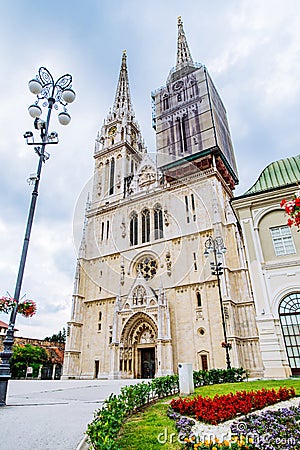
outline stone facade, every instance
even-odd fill
[[[193,62],[186,40],[180,18],[178,24],[178,50],[176,67],[171,70],[165,86],[152,93],[154,109],[153,123],[157,138],[157,164],[148,156],[133,109],[129,89],[126,54],[123,54],[119,80],[113,107],[97,136],[94,155],[95,167],[92,199],[88,202],[82,241],[76,271],[72,312],[68,327],[63,378],[145,378],[177,372],[178,363],[190,362],[196,370],[226,367],[222,322],[219,287],[228,340],[232,346],[230,353],[232,366],[248,368],[253,375],[262,375],[262,368],[255,309],[249,281],[242,240],[230,202],[238,178],[225,109],[205,67]],[[217,258],[225,269],[219,284],[216,276],[211,273],[211,259],[206,259],[204,253],[207,240],[217,235],[223,238],[227,251]]]

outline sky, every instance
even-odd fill
[[[95,138],[113,102],[121,63],[122,52],[126,48],[131,95],[136,115],[149,152],[155,153],[155,133],[151,125],[151,91],[165,84],[169,71],[176,64],[177,17],[181,16],[193,59],[206,66],[220,94],[227,111],[238,168],[240,182],[235,195],[240,195],[252,186],[263,169],[273,161],[298,154],[300,138],[300,0],[184,0],[147,1],[131,0],[52,0],[49,5],[31,0],[12,0],[0,3],[0,53],[1,57],[0,86],[0,168],[0,295],[13,295],[25,229],[32,188],[26,181],[36,170],[38,159],[32,147],[26,145],[23,135],[26,130],[33,130],[33,122],[26,108],[36,100],[28,89],[28,81],[34,78],[41,66],[47,67],[55,80],[65,73],[71,73],[77,97],[69,109],[72,120],[66,128],[57,122],[57,112],[53,113],[50,129],[58,132],[60,143],[48,150],[51,156],[43,168],[35,217],[31,235],[21,295],[36,302],[38,310],[34,317],[27,319],[17,316],[18,335],[42,339],[62,329],[70,318],[71,302],[78,247],[74,243],[74,224],[83,222],[83,208],[93,171],[93,155]],[[1,314],[0,319],[8,322],[8,316]]]

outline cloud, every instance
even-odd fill
[[[120,1],[73,1],[72,5],[54,0],[50,8],[37,8],[34,2],[18,0],[2,5],[0,21],[0,48],[2,60],[0,92],[1,99],[0,122],[1,129],[0,152],[1,178],[0,215],[0,239],[1,255],[0,268],[1,294],[14,289],[32,188],[26,182],[29,174],[36,172],[37,156],[31,147],[26,147],[23,137],[24,131],[34,129],[26,108],[35,100],[27,88],[27,82],[34,76],[40,66],[46,66],[56,79],[64,73],[72,73],[77,99],[69,108],[72,120],[68,127],[59,126],[54,110],[50,129],[59,132],[59,144],[50,148],[51,158],[44,164],[22,291],[38,302],[38,315],[31,319],[17,319],[21,335],[43,338],[61,329],[69,318],[77,251],[73,243],[73,220],[77,224],[75,239],[77,247],[80,241],[87,190],[85,186],[93,174],[94,141],[104,119],[113,103],[123,48],[127,49],[130,86],[135,112],[149,151],[155,151],[155,133],[151,126],[151,92],[163,84],[176,60],[177,16],[181,15],[194,60],[205,64],[220,93],[227,110],[239,170],[240,184],[236,191],[239,195],[249,188],[266,165],[275,160],[297,154],[300,132],[297,120],[300,114],[300,55],[298,47],[300,31],[298,0],[250,0],[234,0],[209,2],[188,0],[183,3],[176,0],[141,2],[136,0]]]

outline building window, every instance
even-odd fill
[[[103,241],[104,237],[104,228],[105,224],[106,223],[102,222],[101,229],[101,241]]]
[[[109,344],[113,343],[112,342],[112,326],[109,326]]]
[[[183,145],[184,151],[187,151],[187,144],[188,126],[188,118],[186,114],[185,113],[182,119],[182,129]]]
[[[195,252],[193,252],[194,266],[194,270],[197,271],[198,270],[197,265],[197,256]]]
[[[146,256],[142,260],[141,259],[137,265],[137,272],[140,272],[144,278],[148,281],[148,280],[153,278],[156,274],[158,269],[158,264],[156,260]],[[144,302],[146,302],[146,290],[143,294],[143,290],[139,289],[138,293],[134,294],[133,303],[137,305],[138,299],[139,297],[142,305],[143,304],[143,300],[142,300],[144,297]]]
[[[130,245],[137,245],[138,243],[138,217],[136,213],[134,212],[133,212],[130,217],[130,234],[129,232],[130,238]]]
[[[182,123],[180,118],[179,117],[176,119],[177,137],[179,144],[179,149],[180,153],[183,153],[184,149],[183,147],[182,130]]]
[[[294,244],[293,239],[291,233],[290,227],[286,226],[280,226],[282,227],[278,227],[270,228],[271,235],[272,237],[275,254],[277,256],[287,255],[290,254],[294,254],[296,253]]]
[[[189,210],[188,196],[185,196],[185,201],[186,217],[187,223],[190,223]]]
[[[109,191],[109,195],[112,195],[114,192],[114,183],[115,165],[115,160],[116,159],[112,158],[110,164],[110,180]]]
[[[196,217],[195,206],[194,194],[191,194],[191,201],[192,211],[193,221],[196,221]]]
[[[163,238],[163,214],[162,209],[160,205],[156,205],[154,208],[154,235],[155,239],[158,239]]]
[[[201,355],[201,366],[203,367],[201,367],[203,371],[207,371],[208,369],[208,360],[207,355]]]
[[[279,314],[281,326],[290,367],[293,375],[300,375],[300,344],[299,340],[300,330],[300,292],[290,294],[281,301],[279,308]]]
[[[109,220],[107,220],[106,235],[106,236],[107,241],[109,237]]]
[[[101,332],[102,326],[102,313],[103,312],[99,311],[98,320],[98,332]]]
[[[142,243],[149,242],[150,240],[150,212],[148,209],[144,209],[142,212]]]
[[[199,291],[196,292],[197,303],[197,307],[202,307],[202,302],[201,295]]]
[[[165,94],[163,98],[163,109],[165,110],[169,108],[169,99],[167,94]]]

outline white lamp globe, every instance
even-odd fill
[[[63,100],[67,103],[71,103],[75,100],[76,96],[75,92],[71,89],[65,89],[62,94],[62,96]]]
[[[28,111],[31,117],[33,118],[37,118],[41,116],[42,112],[41,108],[38,105],[34,104],[30,106],[29,105]]]
[[[63,112],[58,115],[58,119],[61,125],[67,125],[69,124],[71,120],[71,116],[66,112]]]
[[[38,80],[34,79],[31,79],[28,84],[30,92],[36,95],[40,94],[42,90],[42,86],[40,82]]]

